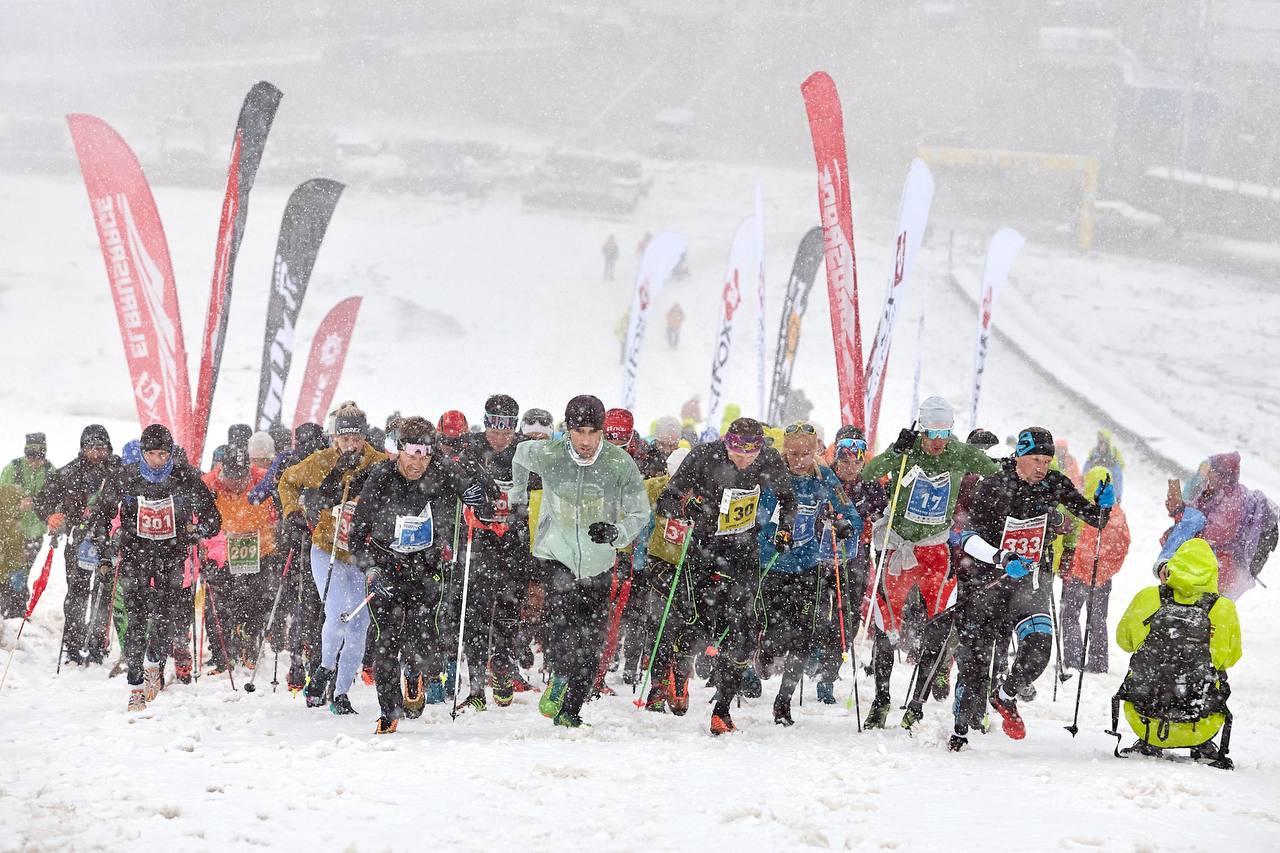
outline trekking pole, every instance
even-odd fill
[[[872,600],[866,617],[861,624],[860,632],[866,633],[875,608],[876,587],[880,582],[886,560],[888,548],[880,548],[877,554],[878,560],[872,575]],[[907,454],[903,453],[897,479],[896,479],[887,517],[885,540],[886,545],[891,531],[894,518],[907,463]],[[874,534],[871,539],[874,545]],[[886,605],[888,604],[886,594]]]
[[[55,537],[50,536],[50,544],[41,570],[33,586],[31,597],[26,609],[3,673],[0,677],[0,689],[2,689],[23,631],[33,612],[35,607],[45,588],[51,568],[55,548],[54,543]],[[60,648],[59,653],[59,665],[62,657]]]
[[[841,626],[842,642],[847,650],[847,656],[851,666],[851,675],[852,685],[850,697],[846,702],[846,710],[854,710],[858,733],[862,732],[862,723],[860,709],[860,699],[858,681],[858,670],[854,642],[855,638],[846,639],[845,626],[850,611],[841,604]],[[837,586],[837,598],[841,599],[841,576],[845,563],[845,556],[843,546],[836,541],[836,551],[839,561],[836,568]]]
[[[1074,738],[1078,732],[1078,722],[1085,670],[1084,665],[1087,658],[1089,638],[1091,632],[1093,603],[1094,594],[1102,549],[1102,537],[1110,515],[1109,508],[1103,510],[1098,528],[1098,540],[1093,563],[1090,584],[1086,599],[1085,632],[1082,645],[1080,678],[1077,685],[1077,693],[1072,724],[1064,727]],[[1110,484],[1110,476],[1104,479],[1104,484]]]
[[[206,581],[205,590],[209,598],[210,609],[214,616],[217,635],[229,678],[231,689],[235,692],[234,675],[234,665],[228,653],[222,628],[216,607],[216,599],[212,587],[208,586]]]
[[[350,613],[341,613],[340,620],[343,624],[347,624],[367,606],[376,593],[370,592]]]
[[[112,615],[119,577],[120,565],[119,560],[113,560],[114,564],[114,571],[110,597],[107,606],[102,644],[104,655],[109,653],[111,643]]]
[[[639,710],[646,705],[646,684],[650,680],[653,667],[677,586],[694,533],[692,523],[686,531],[686,538],[681,550],[680,558],[675,568],[672,581],[647,665],[641,679],[638,697],[633,703]]]
[[[631,571],[623,582],[615,595],[611,593],[610,599],[611,605],[603,653],[600,660],[593,685],[598,692],[604,684],[604,679],[609,666],[617,654],[622,632],[622,620],[631,594],[633,583],[635,553],[633,549],[631,556]]]
[[[349,479],[344,485],[341,503],[339,505],[339,512],[334,523],[334,531],[329,558],[325,584],[322,596],[322,613],[327,605],[327,598],[336,559],[337,546],[342,519],[342,515],[348,499],[348,492],[350,484]]]
[[[451,712],[451,718],[456,720],[458,713],[458,697],[461,678],[461,663],[466,617],[466,609],[469,586],[469,574],[472,552],[474,527],[468,524],[466,555],[464,562],[464,569],[457,648],[455,663],[453,706]]]
[[[285,587],[285,582],[291,563],[293,552],[291,549],[286,556],[284,567],[267,623],[264,627],[253,659],[254,663],[254,671],[250,679],[244,686],[244,692],[253,693],[256,689],[255,683],[257,671],[257,667],[267,635],[270,631]],[[273,638],[273,646],[279,645]],[[273,683],[276,679],[276,675],[273,671]]]

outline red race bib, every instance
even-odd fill
[[[1010,517],[1006,519],[1001,544],[1002,549],[1016,554],[1031,562],[1040,562],[1043,551],[1048,517],[1046,513],[1031,519],[1022,520]]]
[[[176,523],[174,501],[172,495],[160,500],[149,500],[138,496],[137,503],[136,533],[138,537],[156,541],[173,539],[176,534]]]

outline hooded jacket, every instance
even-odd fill
[[[102,465],[90,465],[82,453],[76,459],[59,469],[52,475],[34,501],[33,510],[45,523],[53,513],[63,513],[69,526],[70,542],[73,547],[78,545],[83,536],[94,506],[107,487],[108,483],[121,475],[122,469],[121,459],[113,455],[109,456]]]
[[[1077,580],[1087,584],[1093,579],[1093,563],[1101,540],[1101,555],[1098,559],[1097,585],[1100,586],[1110,581],[1121,569],[1131,544],[1131,538],[1126,516],[1122,508],[1116,505],[1110,511],[1106,527],[1100,531],[1094,527],[1077,521],[1077,537],[1075,547],[1075,555],[1071,563],[1070,575]],[[1091,503],[1098,487],[1110,473],[1104,466],[1096,466],[1088,471],[1084,478],[1084,497]]]
[[[1218,593],[1218,563],[1208,543],[1202,539],[1190,539],[1179,548],[1167,564],[1169,572],[1167,583],[1178,603],[1195,604],[1204,594]],[[1213,666],[1223,672],[1238,662],[1242,655],[1241,629],[1234,601],[1220,596],[1209,611],[1212,632],[1209,649]],[[1150,629],[1146,622],[1160,607],[1160,586],[1150,586],[1137,593],[1121,618],[1116,630],[1116,641],[1123,651],[1133,653],[1143,646]],[[1153,746],[1173,748],[1199,745],[1212,738],[1223,725],[1223,714],[1212,714],[1196,723],[1170,723],[1167,738],[1151,737]],[[1130,703],[1125,702],[1125,716],[1133,730],[1140,735],[1157,730],[1157,724],[1147,725]]]
[[[266,556],[274,553],[274,532],[276,520],[274,505],[269,503],[255,505],[249,499],[250,485],[264,477],[265,469],[251,466],[245,480],[239,483],[228,483],[221,478],[223,466],[219,465],[201,479],[213,494],[222,522],[222,530],[207,546],[210,559],[221,565],[226,563],[226,535],[258,533],[259,556]]]
[[[329,553],[334,551],[335,518],[332,510],[341,502],[343,490],[347,491],[348,503],[355,501],[360,492],[360,484],[355,482],[362,473],[378,462],[386,459],[386,454],[367,443],[363,445],[358,463],[339,477],[331,478],[341,453],[335,446],[313,453],[297,464],[285,469],[278,485],[283,517],[302,511],[300,499],[304,490],[316,490],[316,499],[323,504],[318,522],[312,532],[312,544]],[[335,557],[346,562],[350,560],[350,552],[339,543]]]

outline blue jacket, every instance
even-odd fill
[[[819,464],[816,475],[791,475],[797,506],[796,516],[792,529],[792,547],[777,558],[770,571],[788,574],[797,574],[809,571],[823,559],[829,559],[831,554],[830,535],[821,519],[833,512],[853,522],[855,533],[847,542],[846,547],[856,548],[863,522],[853,505],[848,502],[840,481],[831,469]],[[776,554],[773,543],[778,523],[773,519],[778,500],[770,488],[761,496],[760,517],[770,519],[760,527],[759,541],[762,566],[767,564]]]

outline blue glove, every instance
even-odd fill
[[[1000,551],[998,555],[998,562],[1003,566],[1006,577],[1016,580],[1022,578],[1029,574],[1033,567],[1033,563],[1011,551]]]
[[[1109,509],[1114,507],[1116,499],[1114,488],[1109,478],[1100,484],[1095,493],[1095,502],[1101,509]]]

